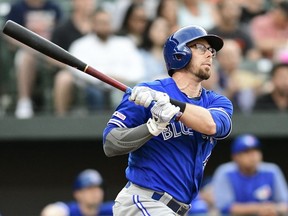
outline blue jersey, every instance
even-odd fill
[[[151,82],[141,84],[162,92],[166,92],[171,98],[184,102],[197,105],[209,109],[217,126],[217,134],[213,137],[209,137],[193,130],[193,128],[187,128],[182,122],[172,122],[163,133],[158,136],[151,139],[141,147],[135,151],[131,152],[128,159],[128,166],[126,170],[126,176],[128,180],[140,186],[161,192],[167,192],[180,202],[190,204],[193,199],[197,196],[202,179],[204,168],[210,156],[212,149],[215,147],[217,138],[221,139],[229,135],[231,128],[232,104],[226,97],[218,95],[212,91],[202,90],[202,95],[198,98],[189,98],[182,92],[181,92],[172,78],[158,80]],[[112,129],[116,127],[128,128],[132,128],[146,123],[151,116],[150,109],[138,105],[128,100],[129,95],[125,94],[122,101],[110,119],[107,126],[104,131],[104,141],[107,134]]]
[[[113,207],[114,202],[104,202],[100,207],[98,214],[94,216],[112,216],[113,214],[112,209],[112,205]],[[73,201],[74,202],[67,203],[66,206],[68,207],[69,211],[69,216],[84,216],[81,211],[79,207],[78,203]]]
[[[245,176],[241,173],[239,171],[238,167],[235,162],[230,162],[220,166],[215,172],[212,183],[213,185],[215,195],[214,198],[216,206],[222,213],[229,213],[232,204],[237,203],[274,202],[279,203],[283,202],[288,203],[288,191],[286,182],[284,177],[280,169],[276,164],[268,163],[263,162],[258,166],[257,171],[254,175],[249,176]],[[243,190],[243,184],[246,187]]]

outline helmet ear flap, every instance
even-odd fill
[[[189,47],[188,48],[186,45],[178,47],[175,48],[173,53],[172,54],[172,58],[170,62],[171,65],[167,66],[171,68],[168,73],[171,77],[173,73],[174,73],[174,69],[179,69],[184,68],[190,61],[192,57],[192,52]]]
[[[186,45],[181,45],[183,46],[177,46],[176,50],[177,50],[173,55],[175,61],[178,61],[177,66],[178,68],[182,68],[186,66],[188,64],[192,57],[192,53],[190,48]]]

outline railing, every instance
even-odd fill
[[[102,139],[102,133],[112,113],[108,111],[91,115],[83,116],[74,116],[63,118],[54,117],[50,115],[44,116],[40,116],[25,120],[19,120],[13,117],[4,117],[0,118],[0,140],[9,140],[13,141],[22,140],[69,140],[73,139],[84,140],[89,140]],[[255,113],[247,115],[235,113],[233,117],[233,130],[231,136],[233,136],[242,133],[252,133],[260,137],[288,137],[288,114],[280,113]]]

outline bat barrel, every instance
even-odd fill
[[[86,64],[81,61],[73,56],[65,50],[59,46],[53,43],[41,36],[20,25],[15,22],[8,20],[5,24],[3,29],[3,33],[30,47],[48,56],[65,64],[69,65],[82,71],[84,71]]]
[[[28,46],[52,58],[86,73],[124,92],[129,93],[131,92],[131,89],[124,84],[104,74],[89,66],[59,46],[46,39],[26,28],[10,20],[8,20],[5,24],[3,29],[3,33]]]

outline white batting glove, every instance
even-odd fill
[[[152,102],[153,101],[162,101],[169,104],[170,100],[169,96],[165,93],[151,89],[152,88],[141,86],[137,86],[133,88],[131,94],[129,98],[130,101],[134,101],[137,104],[145,107],[146,109]]]
[[[180,110],[180,108],[175,106],[170,103],[166,103],[162,101],[159,101],[155,103],[155,104],[151,109],[152,116],[153,117],[148,120],[147,125],[149,131],[152,135],[157,136],[166,129],[167,125],[169,125],[169,124],[171,120]]]

